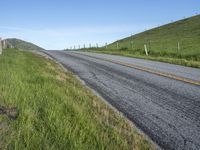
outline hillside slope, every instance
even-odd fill
[[[200,15],[188,18],[172,23],[156,28],[128,37],[115,42],[105,47],[93,49],[88,50],[93,51],[104,53],[114,54],[148,59],[161,61],[171,63],[188,66],[195,67],[200,67]],[[145,56],[145,52],[144,47],[145,43],[147,45],[149,56]],[[179,49],[178,47],[179,44]]]
[[[197,16],[196,16],[179,21],[159,27],[124,39],[120,40],[115,42],[110,45],[109,46],[110,49],[116,49],[117,42],[118,42],[119,46],[119,49],[123,50],[124,49],[132,50],[139,53],[144,53],[144,44],[147,44],[150,52],[150,54],[157,56],[168,56],[173,57],[184,58],[188,59],[192,58],[195,60],[200,60],[200,15],[199,15]],[[179,41],[180,49],[178,49],[178,48],[178,43]],[[132,41],[133,43],[133,48],[132,45]]]
[[[19,39],[11,38],[13,39],[8,39],[4,40],[5,42],[5,46],[3,47],[8,48],[14,48],[24,50],[44,50],[44,49],[36,45],[29,42],[24,41]]]

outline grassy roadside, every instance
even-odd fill
[[[82,49],[82,51],[91,52],[101,53],[106,54],[110,54],[114,55],[125,56],[135,58],[139,58],[149,60],[158,61],[168,63],[179,65],[190,67],[196,68],[200,68],[200,61],[192,60],[193,59],[178,58],[162,56],[155,56],[151,55],[147,56],[143,54],[139,54],[134,52],[135,51],[127,50],[114,50],[98,49]]]
[[[111,150],[122,149],[128,149],[145,150],[155,149],[142,135],[117,113],[111,109],[102,101],[97,97],[93,95],[91,91],[83,87],[80,82],[75,79],[71,73],[65,73],[56,63],[34,54],[33,53],[7,49],[0,58],[0,141],[0,149],[14,149],[18,150],[27,149],[49,149],[78,149],[82,150],[97,149],[107,149]],[[11,117],[13,112],[5,111],[6,113],[1,112],[1,108],[4,109],[18,111],[16,117]]]

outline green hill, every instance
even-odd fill
[[[140,57],[148,59],[157,60],[189,66],[200,67],[200,15],[192,17],[172,23],[156,28],[149,30],[115,42],[109,45],[100,49],[95,50],[100,52],[116,54],[136,57]],[[149,56],[147,57],[145,56],[144,45],[146,44],[149,52]],[[177,47],[179,42],[179,48]]]
[[[5,48],[14,48],[24,50],[44,50],[44,49],[36,45],[29,42],[24,41],[19,39],[15,39],[14,38],[10,39],[6,39],[5,42],[6,40],[5,44],[6,42]]]

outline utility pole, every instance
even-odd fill
[[[96,48],[98,48],[98,42],[96,45]]]
[[[0,36],[0,56],[2,53],[2,38]]]

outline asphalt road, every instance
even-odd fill
[[[46,52],[64,65],[63,66],[77,74],[84,82],[98,93],[113,106],[121,112],[127,117],[136,125],[156,143],[163,149],[176,150],[200,150],[200,86],[162,76],[156,74],[125,66],[104,60],[105,58],[114,61],[120,61],[120,62],[132,64],[151,69],[172,74],[185,78],[197,81],[200,81],[200,70],[191,68],[144,60],[124,57],[90,53],[76,52],[52,51]]]

